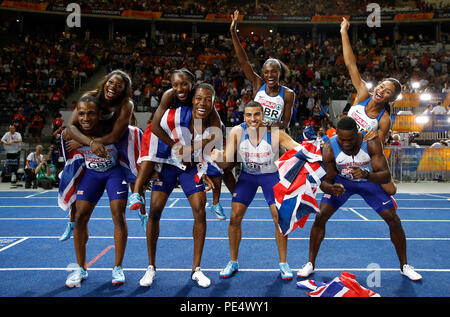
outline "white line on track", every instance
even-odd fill
[[[25,237],[23,238],[0,249],[0,253],[1,252],[5,250],[22,242],[30,238],[27,237]]]
[[[48,190],[40,192],[39,192],[23,197],[26,198],[31,198],[37,195],[40,195],[48,192]]]
[[[0,208],[56,208],[60,209],[56,204],[54,205],[16,205],[0,206]],[[398,210],[450,210],[450,207],[403,207],[399,206]],[[191,207],[189,206],[176,206],[172,207],[165,207],[165,209],[191,209]],[[250,209],[257,209],[261,210],[261,208],[267,208],[268,210],[268,206],[261,206],[257,207],[255,206],[251,206],[247,208]],[[110,206],[108,205],[98,205],[94,208],[110,208]],[[371,207],[365,206],[359,206],[354,208],[363,209],[372,209]],[[223,206],[224,209],[231,209],[231,206]]]
[[[316,268],[315,271],[333,272],[336,271],[365,271],[369,272],[378,271],[384,271],[386,272],[391,271],[395,272],[399,271],[399,268],[381,268],[377,269],[371,268]],[[0,268],[0,272],[3,271],[67,271],[69,272],[73,270],[67,267],[61,268],[55,267],[53,268],[49,267],[37,268],[21,268],[17,267],[15,268]],[[239,268],[239,271],[246,272],[278,272],[280,268],[268,269],[249,268],[247,269],[243,268]],[[172,272],[188,272],[192,271],[192,268],[158,268],[157,271]],[[445,273],[450,272],[450,269],[430,269],[414,268],[415,271],[426,272],[443,272]],[[216,272],[220,272],[223,268],[203,268],[202,266],[202,271]],[[88,271],[111,271],[111,268],[98,268],[90,267]],[[124,271],[140,271],[145,272],[147,268],[123,268]],[[294,270],[298,270],[301,268],[291,268]]]
[[[21,199],[25,198],[36,199],[57,199],[57,197],[48,197],[36,196],[44,193],[45,192],[40,192],[31,195],[25,196],[3,196],[5,197],[0,196],[0,199]],[[420,194],[422,195],[426,195],[437,198],[420,198],[420,201],[447,201],[450,197],[443,196],[439,196],[434,194]],[[396,201],[417,201],[419,198],[396,198],[394,197]],[[362,199],[356,198],[351,198],[347,201],[362,201]],[[231,201],[233,198],[221,198],[220,201]],[[253,201],[265,201],[265,198],[254,198]],[[100,200],[110,201],[108,197],[103,197]],[[168,200],[175,199],[185,199],[184,197],[178,198],[174,198],[172,197]],[[149,200],[150,195],[145,197]],[[47,192],[49,191],[44,191]]]
[[[386,241],[390,241],[389,237],[338,237],[325,237],[324,240],[365,240]],[[4,239],[8,238],[13,239],[21,239],[25,238],[30,239],[56,239],[60,236],[26,236],[28,237],[20,236],[9,236],[7,237],[0,237],[0,239]],[[406,240],[419,241],[450,241],[450,238],[406,238]],[[186,237],[159,237],[159,239],[164,240],[192,240],[194,239],[188,236]],[[275,240],[275,237],[242,237],[243,240]],[[89,239],[113,239],[113,236],[90,236]],[[228,237],[206,237],[205,240],[228,240]],[[309,240],[309,237],[290,237],[289,240]],[[138,237],[128,237],[128,239],[146,239],[146,236],[140,236]]]
[[[44,217],[40,218],[36,217],[34,218],[28,217],[30,218],[0,218],[0,221],[37,221],[41,220],[52,221],[67,221],[67,217],[61,218],[46,218]],[[383,222],[384,224],[385,221],[381,219],[369,219],[329,219],[328,222]],[[450,219],[402,219],[401,222],[450,222]],[[194,218],[161,218],[161,221],[194,221]],[[273,222],[273,219],[245,219],[245,218],[241,221],[248,222]],[[90,221],[112,221],[112,218],[100,218],[90,218]],[[222,222],[225,220],[211,219],[207,219],[207,221],[214,222]],[[141,220],[138,218],[127,218],[127,221],[136,221]],[[313,222],[315,219],[308,219],[307,222]]]
[[[433,194],[429,194],[425,193],[424,195],[426,195],[432,197],[440,198],[445,199],[450,199],[449,197],[439,195]],[[421,200],[423,200],[422,198]]]
[[[348,208],[348,209],[363,219],[363,220],[368,221],[368,219],[362,215],[353,208]]]
[[[167,208],[173,208],[176,203],[180,200],[180,198],[176,198]]]

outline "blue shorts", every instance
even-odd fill
[[[200,183],[196,183],[194,178],[197,173],[197,167],[193,164],[184,171],[178,167],[168,164],[164,164],[160,173],[159,174],[159,181],[154,181],[152,185],[152,191],[159,191],[164,192],[168,195],[170,195],[175,187],[178,179],[184,193],[188,197],[195,193],[199,192],[203,192],[206,188],[202,180]]]
[[[261,186],[266,201],[269,206],[276,203],[273,188],[279,181],[279,177],[278,172],[264,174],[254,175],[241,171],[237,182],[235,188],[233,195],[232,202],[237,202],[243,204],[248,207],[253,200],[257,191],[258,187]]]
[[[215,166],[208,162],[207,164],[208,164],[206,175],[214,177],[222,177],[223,175],[223,173]]]
[[[97,205],[97,203],[103,194],[106,188],[108,196],[110,201],[117,199],[122,199],[126,200],[128,197],[128,185],[123,183],[125,179],[125,174],[122,168],[118,166],[110,169],[104,172],[98,172],[90,169],[86,169],[82,178],[77,188],[77,196],[76,200],[88,201]]]
[[[335,196],[327,194],[324,194],[320,203],[326,203],[331,204],[334,208],[336,210],[346,202],[351,195],[358,194],[363,198],[369,206],[373,208],[377,213],[389,209],[397,209],[396,203],[393,197],[387,194],[379,184],[376,184],[369,181],[363,181],[359,182],[348,180],[340,176],[336,176],[334,184],[342,184],[345,188],[344,194],[340,196]]]

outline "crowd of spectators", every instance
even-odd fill
[[[170,76],[174,69],[185,67],[193,72],[198,82],[206,81],[215,86],[217,96],[215,105],[221,115],[223,121],[230,125],[241,119],[243,106],[252,94],[251,85],[246,80],[234,55],[234,51],[229,36],[202,34],[197,38],[192,38],[185,34],[166,33],[157,31],[155,39],[145,38],[134,41],[116,41],[112,47],[107,61],[109,70],[120,68],[130,73],[133,83],[135,100],[138,111],[154,111],[163,92],[170,87]],[[264,61],[269,57],[278,58],[288,66],[291,72],[288,80],[283,84],[294,90],[296,97],[292,124],[311,117],[322,126],[326,127],[330,101],[336,99],[345,100],[354,89],[352,85],[342,58],[341,38],[337,37],[321,37],[316,41],[312,40],[310,34],[274,34],[269,36],[251,35],[244,37],[241,41],[256,71],[259,72]],[[385,37],[378,37],[373,33],[360,36],[354,47],[362,77],[375,86],[378,81],[386,77],[397,77],[404,85],[404,91],[419,91],[411,86],[417,80],[427,92],[443,92],[448,82],[448,66],[450,58],[447,50],[443,49],[433,52],[426,50],[409,55],[394,48],[394,41]],[[406,45],[412,43],[405,33],[396,43]]]
[[[0,120],[5,124],[19,109],[23,107],[24,115],[28,117],[38,109],[45,116],[53,116],[62,108],[66,106],[66,97],[77,87],[93,74],[104,58],[105,49],[101,41],[94,39],[86,41],[63,37],[59,34],[48,34],[38,31],[33,34],[19,34],[15,41],[5,41],[0,52],[0,109],[3,113]],[[40,124],[36,124],[31,129],[39,129]],[[20,128],[24,128],[24,123],[21,118]],[[29,118],[28,123],[33,124],[33,118]]]
[[[46,155],[37,165],[38,169],[29,166],[27,153],[26,186],[39,186],[38,177],[51,178],[50,186],[54,186],[58,180],[53,176],[62,166],[59,138],[63,122],[58,110],[73,108],[73,100],[67,100],[69,94],[96,72],[100,65],[105,65],[108,73],[114,69],[122,69],[131,75],[133,83],[133,92],[137,111],[156,111],[162,95],[171,86],[170,79],[173,70],[185,67],[195,75],[197,82],[207,82],[212,84],[216,91],[215,106],[227,127],[241,122],[245,104],[250,101],[253,93],[251,85],[245,78],[235,56],[234,50],[228,33],[218,34],[200,34],[194,37],[187,33],[173,33],[157,30],[155,37],[136,37],[131,34],[117,36],[113,41],[101,40],[96,38],[82,39],[54,34],[45,34],[38,29],[30,34],[19,34],[14,41],[2,41],[0,57],[0,123],[6,124],[22,137],[30,137],[33,145],[42,144],[41,136],[44,125],[51,125],[52,145],[46,149]],[[253,34],[241,37],[241,41],[254,68],[259,73],[266,58],[275,57],[284,62],[290,70],[288,80],[282,83],[296,92],[290,131],[294,138],[299,139],[303,127],[313,124],[323,143],[336,132],[330,119],[330,100],[348,100],[354,90],[342,57],[341,39],[336,32],[331,34],[320,33],[314,41],[311,33],[274,33],[268,35]],[[353,49],[358,58],[358,67],[364,80],[374,85],[384,77],[398,78],[404,86],[403,91],[439,93],[448,93],[450,55],[445,45],[448,41],[448,34],[439,47],[426,33],[399,34],[398,38],[360,31]],[[231,6],[238,7],[243,14],[268,14],[277,15],[281,12],[288,12],[293,15],[308,12],[325,13],[317,1],[304,1],[300,10],[297,1],[274,1],[258,0],[258,7],[248,3],[243,5],[238,1],[186,1],[182,8],[179,1],[115,1],[107,9],[170,10],[212,11],[229,14]],[[356,9],[354,1],[335,1],[334,13]],[[83,1],[82,6],[101,9],[111,4],[109,0],[99,1]],[[14,146],[6,135],[1,145],[5,150]],[[446,107],[444,112],[434,104],[430,109],[432,114],[450,112]],[[430,6],[418,1],[417,6],[423,11],[432,10]],[[393,145],[403,145],[395,132],[392,138]],[[400,46],[418,48],[413,51],[399,49]],[[383,1],[381,3],[394,5],[400,1]],[[67,1],[50,1],[53,4],[62,4]],[[436,142],[433,146],[442,146],[444,142]],[[3,168],[1,173],[4,177],[8,171]],[[419,88],[412,85],[419,82]]]
[[[190,0],[186,1],[168,0],[143,0],[139,1],[133,0],[95,0],[81,0],[75,2],[81,5],[81,9],[112,10],[123,10],[156,11],[180,14],[204,14],[208,13],[223,14],[228,14],[238,8],[242,14],[263,15],[293,16],[297,15],[300,16],[318,14],[367,14],[366,5],[374,1],[368,0],[325,1],[305,0],[300,1],[292,0],[255,0],[251,1],[243,0]],[[428,12],[437,9],[442,9],[449,8],[450,4],[444,0],[435,5],[429,1],[395,0],[379,0],[375,2],[385,11],[395,11],[402,10]],[[43,2],[59,6],[67,6],[73,0],[33,0],[30,2]]]
[[[163,92],[170,87],[170,75],[174,69],[185,67],[194,73],[198,82],[206,81],[214,85],[217,96],[215,104],[224,122],[229,126],[242,120],[243,107],[252,97],[251,85],[246,80],[236,59],[230,38],[226,32],[218,35],[200,34],[194,38],[190,34],[156,31],[156,37],[135,38],[132,34],[118,36],[112,41],[93,39],[88,40],[45,34],[36,31],[32,34],[20,34],[15,42],[5,42],[0,53],[0,109],[7,112],[0,118],[7,124],[13,123],[21,134],[33,137],[33,143],[40,143],[41,129],[52,120],[62,107],[68,107],[72,100],[65,99],[80,79],[86,80],[102,64],[107,65],[107,72],[120,67],[131,75],[137,111],[154,111],[158,105]],[[296,96],[291,125],[302,127],[303,122],[311,121],[326,129],[328,123],[331,100],[348,98],[354,90],[342,58],[341,40],[339,36],[322,33],[313,42],[311,32],[286,34],[274,33],[267,36],[253,34],[241,38],[242,43],[256,71],[260,72],[263,62],[269,57],[278,58],[290,68],[290,76],[283,84],[294,90]],[[361,31],[352,47],[358,58],[359,70],[366,81],[376,84],[379,80],[388,76],[398,78],[404,85],[404,91],[413,91],[412,83],[418,81],[429,92],[444,92],[448,87],[448,67],[450,56],[444,45],[440,50],[416,50],[413,54],[397,49],[398,44],[411,45],[432,43],[431,39],[424,35],[399,34],[398,38]],[[108,1],[84,1],[83,5],[101,5]],[[130,1],[118,1],[116,5],[128,5]],[[237,5],[239,1],[226,1],[224,3]],[[291,3],[274,1],[278,6]],[[261,7],[268,1],[258,0]],[[198,6],[208,1],[195,1]],[[170,5],[172,1],[165,1],[163,5]],[[349,1],[345,6],[355,2]]]

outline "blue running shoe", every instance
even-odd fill
[[[71,238],[75,222],[71,222],[69,221],[66,226],[66,228],[64,232],[59,239],[60,242],[65,241]]]
[[[130,195],[128,199],[128,206],[130,210],[137,210],[141,208],[141,207],[144,203],[144,201],[142,197],[139,193],[134,193]]]
[[[140,213],[139,212],[139,216],[141,224],[141,225],[145,233],[146,233],[147,224],[148,222],[148,215],[147,213],[143,215]]]
[[[124,283],[125,281],[125,276],[123,270],[121,266],[116,266],[113,268],[112,275],[112,284],[115,285],[120,285]]]
[[[289,263],[283,262],[285,263],[279,263],[281,277],[282,279],[289,280],[293,278],[293,274],[288,264]]]
[[[220,277],[228,278],[229,277],[239,270],[239,267],[238,262],[230,261],[229,261],[227,265],[220,273]]]
[[[71,288],[75,287],[79,287],[81,286],[81,282],[85,280],[88,276],[88,272],[81,267],[78,267],[69,275],[65,283],[67,287]]]
[[[225,220],[227,219],[225,215],[224,216],[224,211],[219,202],[218,204],[214,205],[211,206],[211,212],[215,215],[218,220]]]

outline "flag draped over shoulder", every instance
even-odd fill
[[[63,170],[60,175],[60,179],[58,195],[58,204],[61,209],[68,210],[72,204],[76,199],[76,189],[86,169],[84,156],[80,151],[76,150],[70,152],[66,152],[64,140],[62,138],[62,144],[63,154],[65,161],[65,165]],[[135,183],[138,172],[137,158],[139,158],[141,142],[143,133],[138,127],[128,126],[128,128],[120,140],[115,144],[119,153],[119,162],[124,171],[126,176],[125,181],[128,183]]]
[[[180,107],[166,110],[166,111],[161,119],[160,126],[175,143],[180,142],[181,145],[191,145],[192,136],[189,130],[192,117],[192,107],[182,106]],[[144,132],[143,147],[138,162],[139,165],[142,161],[152,161],[158,163],[167,163],[185,170],[185,167],[181,160],[175,158],[172,154],[172,148],[164,142],[158,138],[155,134],[151,133],[151,123]]]
[[[311,297],[380,297],[379,293],[376,293],[369,289],[363,287],[355,280],[356,276],[354,274],[343,272],[341,275],[328,282],[319,282],[312,280],[306,280],[295,283],[300,288],[309,290],[311,291],[306,293]]]
[[[303,227],[310,213],[316,213],[319,211],[318,204],[315,198],[317,190],[321,182],[325,175],[325,170],[322,163],[322,157],[320,149],[320,142],[316,137],[311,127],[307,127],[304,134],[305,140],[300,145],[281,156],[279,160],[275,162],[278,168],[280,180],[274,187],[274,191],[279,220],[278,222],[280,229],[284,235],[288,235],[298,227]]]
[[[58,204],[61,209],[67,210],[76,199],[76,190],[77,186],[83,175],[85,171],[85,162],[83,154],[77,150],[66,152],[65,143],[64,139],[60,139],[62,140],[62,146],[63,154],[65,161],[65,165],[63,170],[60,174],[59,179],[60,177],[58,196]]]
[[[174,142],[183,145],[191,145],[193,138],[190,128],[192,117],[192,107],[186,106],[180,106],[176,108],[166,110],[166,111],[161,119],[160,126]],[[157,163],[164,163],[173,165],[183,170],[186,170],[186,165],[181,159],[176,157],[172,152],[172,148],[164,142],[158,138],[155,134],[151,133],[151,122],[145,132],[143,137],[141,154],[138,160],[138,165],[143,161],[151,161]],[[195,163],[201,163],[196,165],[198,171],[195,177],[195,181],[199,183],[202,175],[206,173],[207,167],[207,161],[200,157],[199,162],[195,162],[193,158],[190,160]]]
[[[139,166],[137,162],[140,156],[141,145],[143,134],[142,130],[137,127],[132,126],[128,126],[128,129],[116,145],[119,155],[119,160],[120,164],[124,169],[126,176],[126,183],[135,183],[137,175],[139,170]]]

